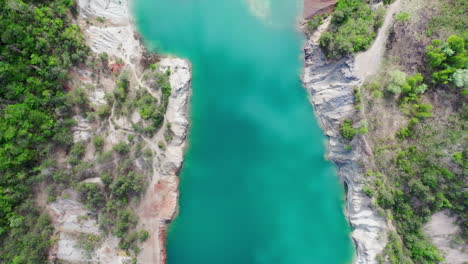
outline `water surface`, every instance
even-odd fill
[[[296,17],[300,12],[301,2],[293,0],[138,0],[135,9],[138,26],[148,44],[161,52],[173,54],[189,59],[193,65],[193,89],[189,146],[181,176],[180,214],[171,226],[168,238],[168,264],[340,264],[350,262],[352,251],[348,227],[343,212],[344,191],[330,163],[324,160],[324,137],[313,115],[313,110],[300,83],[302,35],[296,31]]]

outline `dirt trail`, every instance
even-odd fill
[[[388,7],[384,21],[382,26],[379,31],[377,36],[371,47],[366,51],[358,54],[355,59],[355,70],[354,72],[357,77],[363,80],[367,77],[376,73],[380,66],[386,47],[386,40],[387,42],[390,27],[393,21],[393,17],[396,12],[399,11],[400,7],[401,0],[397,0]]]

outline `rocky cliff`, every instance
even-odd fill
[[[384,24],[379,31],[377,39],[369,50],[358,55],[357,59],[353,57],[348,57],[335,61],[329,61],[318,46],[319,35],[326,30],[330,22],[330,18],[324,22],[310,38],[304,47],[305,57],[304,73],[302,79],[304,86],[310,94],[310,100],[314,107],[317,118],[328,139],[328,159],[337,165],[339,175],[345,185],[346,193],[346,206],[345,213],[352,227],[352,238],[356,247],[356,255],[353,263],[362,264],[370,264],[377,263],[376,256],[381,253],[387,242],[387,231],[389,227],[387,220],[376,211],[373,207],[369,198],[363,191],[364,181],[363,172],[359,163],[372,153],[363,136],[357,136],[351,143],[351,151],[345,148],[346,142],[339,133],[340,124],[346,119],[351,119],[356,113],[354,105],[354,95],[353,90],[361,85],[365,77],[373,73],[379,67],[388,34],[388,29],[394,13],[396,12],[399,1],[395,1],[388,9]]]
[[[147,189],[138,206],[132,205],[138,220],[138,229],[148,231],[150,237],[140,245],[141,251],[138,255],[139,263],[165,263],[165,234],[168,224],[177,212],[178,188],[177,174],[182,165],[188,127],[188,107],[191,91],[191,65],[185,60],[174,58],[156,58],[146,52],[130,15],[130,5],[129,1],[78,0],[79,13],[75,21],[79,26],[92,52],[91,57],[106,58],[101,69],[88,65],[83,65],[74,69],[71,74],[72,78],[68,85],[72,89],[76,87],[84,87],[92,108],[96,109],[108,103],[108,95],[114,93],[116,79],[122,71],[129,75],[129,96],[142,89],[161,102],[161,91],[153,87],[147,68],[146,61],[150,60],[157,65],[156,71],[168,74],[171,91],[163,123],[158,131],[151,136],[137,131],[134,124],[142,120],[138,111],[134,110],[126,114],[116,114],[122,110],[114,102],[111,106],[110,116],[105,120],[94,122],[79,115],[75,117],[77,124],[73,129],[74,142],[87,142],[84,160],[92,164],[98,157],[91,141],[93,136],[99,135],[104,137],[104,151],[112,150],[112,146],[120,142],[131,143],[129,138],[139,137],[142,146],[149,154],[149,160],[140,156],[133,161],[135,169],[147,177]],[[114,264],[126,263],[133,258],[119,248],[119,239],[112,234],[105,234],[98,226],[99,219],[96,214],[81,204],[77,193],[73,188],[69,188],[54,202],[47,205],[55,226],[57,241],[50,253],[50,260],[71,263],[105,263]],[[100,237],[93,250],[82,249],[83,238]],[[111,167],[119,166],[122,160],[115,159],[106,165],[96,165],[96,173],[100,174]],[[103,184],[100,178],[96,177],[82,181]],[[159,142],[165,142],[163,148]]]

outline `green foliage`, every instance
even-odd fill
[[[345,119],[343,123],[340,126],[340,133],[342,137],[348,140],[352,140],[356,134],[366,134],[368,131],[368,129],[366,125],[362,124],[361,125],[359,128],[355,129],[351,120],[347,119]]]
[[[130,149],[130,147],[127,143],[123,142],[121,142],[117,143],[117,144],[113,146],[113,150],[121,154],[125,154],[129,153]]]
[[[395,232],[391,231],[388,234],[388,242],[384,250],[388,257],[388,261],[392,264],[414,264],[414,262],[407,256],[408,254],[401,240]]]
[[[148,231],[144,230],[140,230],[139,234],[138,235],[140,242],[144,242],[149,238],[149,234]]]
[[[110,105],[101,105],[103,106],[99,106],[97,110],[97,113],[100,118],[103,119],[107,117],[111,114],[111,110],[109,106]]]
[[[465,85],[466,72],[458,70],[466,69],[468,62],[468,56],[466,50],[466,44],[464,38],[454,35],[448,37],[446,43],[439,40],[433,40],[432,45],[426,46],[426,53],[429,65],[430,65],[433,72],[432,74],[433,82],[440,84],[447,84],[451,81],[456,82],[456,86],[462,87],[458,85]],[[456,72],[458,72],[454,79],[452,77]]]
[[[467,153],[458,152],[456,154],[455,152],[452,156],[453,161],[458,164],[463,166],[466,162],[467,159],[466,154]]]
[[[102,191],[102,190],[97,184],[93,183],[80,183],[77,188],[77,189],[80,194],[80,198],[89,209],[97,210],[105,205],[105,197]]]
[[[328,57],[333,58],[344,56],[360,51],[366,50],[374,39],[376,35],[376,32],[382,23],[383,13],[382,11],[377,13],[371,9],[369,5],[364,0],[338,0],[335,10],[332,17],[332,22],[328,32],[323,33],[319,41],[321,47],[326,53]]]
[[[159,141],[158,143],[158,147],[162,150],[165,150],[166,148],[166,147],[163,141]]]
[[[11,251],[0,255],[1,262],[14,263],[45,263],[46,257],[45,251],[48,245],[48,234],[46,230],[43,235],[33,231],[29,234],[26,230],[34,229],[31,223],[23,229],[9,224],[16,221],[19,216],[27,218],[34,213],[26,211],[18,212],[20,204],[29,198],[30,186],[34,181],[35,167],[41,159],[50,154],[52,139],[67,147],[71,141],[69,126],[58,120],[65,120],[69,111],[61,84],[66,80],[68,69],[74,64],[82,61],[88,52],[77,26],[69,24],[69,10],[74,2],[69,0],[21,1],[0,0],[0,87],[0,170],[3,174],[0,178],[0,248],[7,248]],[[17,237],[22,234],[26,240]],[[17,243],[14,248],[11,243]]]
[[[114,89],[114,97],[117,103],[120,104],[125,101],[126,98],[128,93],[129,87],[129,83],[130,85],[128,73],[126,71],[122,73],[116,83],[116,87]]]
[[[31,199],[25,201],[17,207],[15,208],[16,216],[11,218],[9,226],[10,230],[11,231],[2,236],[2,238],[0,249],[0,263],[46,264],[47,263],[48,250],[52,243],[50,238],[53,233],[53,226],[47,214],[40,214],[33,200]]]
[[[458,34],[460,35],[465,33],[468,26],[468,20],[466,15],[466,11],[468,8],[468,2],[465,0],[452,0],[446,1],[440,0],[439,3],[440,7],[437,8],[437,13],[431,17],[428,25],[427,34],[429,37],[443,33],[444,34]]]
[[[453,74],[452,79],[453,83],[459,88],[467,88],[468,86],[468,69],[459,69]]]
[[[96,149],[96,150],[101,151],[104,145],[104,138],[101,136],[99,135],[97,135],[93,137],[93,143]]]
[[[161,89],[162,95],[161,101],[159,105],[157,100],[147,91],[143,89],[140,89],[137,94],[137,105],[139,109],[139,113],[142,118],[149,121],[149,125],[145,126],[143,123],[134,124],[133,127],[136,131],[151,136],[161,127],[164,121],[164,117],[167,107],[169,101],[169,97],[171,93],[171,87],[169,81],[169,76],[160,72],[156,70],[152,74],[156,81],[157,88]]]
[[[110,186],[111,193],[116,197],[122,201],[122,202],[127,203],[129,198],[132,196],[139,196],[143,189],[144,183],[142,175],[136,174],[134,172],[130,172],[125,176],[118,176],[113,182]]]
[[[84,88],[81,87],[77,87],[79,88],[76,88],[71,91],[66,95],[67,99],[66,103],[67,103],[73,106],[78,106],[81,108],[87,108],[89,104],[89,99],[87,94]]]
[[[393,94],[399,95],[402,91],[403,89],[407,88],[406,78],[407,76],[404,72],[398,71],[394,71],[390,73],[390,82],[387,86],[387,91]]]
[[[395,20],[397,21],[404,22],[409,21],[410,17],[410,14],[406,12],[401,12],[395,15]]]
[[[328,14],[320,14],[322,15],[317,15],[312,18],[312,19],[307,22],[307,30],[311,33],[313,33],[324,21],[328,16]]]
[[[86,251],[87,254],[88,252],[88,258],[90,257],[90,253],[94,251],[99,245],[101,241],[101,238],[97,235],[90,234],[84,233],[80,233],[77,238],[78,242],[78,246]]]
[[[79,164],[86,150],[86,145],[83,143],[85,142],[78,142],[74,144],[70,150],[69,155],[69,160],[70,164],[75,165]]]
[[[103,173],[100,178],[101,178],[102,181],[105,186],[108,186],[113,182],[113,178],[111,174],[107,173]]]
[[[353,127],[353,125],[351,121],[347,119],[341,124],[340,129],[340,133],[344,139],[352,140],[353,138],[357,133],[357,132]]]
[[[116,225],[114,231],[114,235],[120,238],[121,238],[126,234],[128,230],[136,226],[137,221],[136,217],[132,211],[128,209],[124,209],[119,211]]]

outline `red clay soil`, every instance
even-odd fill
[[[336,0],[303,0],[304,5],[303,10],[303,18],[305,19],[309,19],[316,15],[326,13],[331,13],[336,3]]]
[[[167,262],[167,254],[166,249],[167,245],[166,244],[167,228],[167,224],[161,223],[159,223],[159,240],[162,246],[161,245],[160,252],[160,263],[162,264],[166,264]]]
[[[115,64],[111,64],[110,63],[109,68],[112,73],[116,73],[119,74],[125,65],[126,64],[120,63],[113,63]]]

